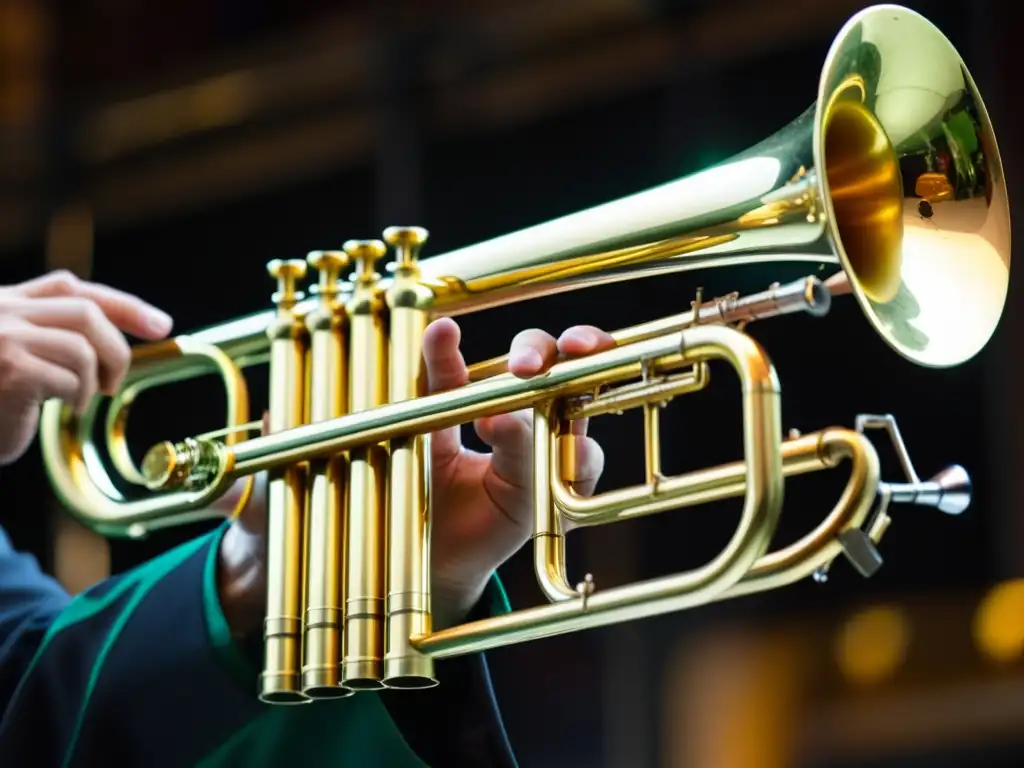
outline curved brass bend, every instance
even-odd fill
[[[763,349],[750,336],[725,326],[698,326],[681,331],[680,345],[684,364],[695,364],[716,359],[730,364],[740,380],[743,417],[744,462],[740,462],[738,494],[745,496],[741,517],[729,542],[713,559],[699,567],[681,573],[591,593],[588,581],[572,593],[576,600],[561,599],[549,604],[453,627],[413,639],[413,646],[436,659],[485,650],[493,647],[651,616],[711,602],[746,576],[768,549],[782,508],[784,482],[779,404],[780,388],[775,371]],[[550,415],[561,397],[538,399],[534,406],[535,544],[539,562],[538,573],[542,583],[554,588],[556,598],[570,591],[564,579],[564,545],[551,493],[550,474],[543,472],[552,465],[554,451]],[[692,480],[697,486],[710,482],[720,473],[714,468],[694,473]],[[644,485],[623,491],[641,496],[649,491]],[[618,349],[628,353],[630,344]]]
[[[846,428],[832,427],[785,441],[782,446],[783,474],[788,477],[836,467],[844,460],[849,460],[850,475],[842,494],[831,512],[817,527],[795,543],[761,557],[741,580],[715,599],[726,599],[786,586],[810,575],[833,561],[843,551],[838,537],[845,531],[862,528],[870,513],[879,487],[879,461],[875,448],[863,434]],[[586,527],[616,522],[673,508],[689,507],[739,496],[745,492],[745,462],[736,462],[661,480],[656,488],[646,488],[647,502],[628,505],[627,491],[637,500],[643,496],[642,488],[617,491],[609,504],[601,496],[581,497],[562,479],[559,450],[552,450],[551,494],[558,512],[577,526]],[[544,594],[552,601],[578,598],[578,590],[571,587],[566,574],[564,538],[554,508],[549,514],[560,535],[539,537],[535,541],[535,563],[538,581]],[[884,530],[880,524],[867,533],[877,542]]]
[[[41,415],[41,433],[57,438],[41,441],[44,465],[61,504],[87,525],[105,536],[141,537],[151,530],[214,517],[209,506],[236,482],[230,475],[230,462],[198,487],[160,494],[148,494],[137,500],[124,499],[103,462],[93,434],[101,399],[96,397],[81,416],[76,416],[71,408],[56,399],[44,403]],[[130,407],[139,392],[206,372],[216,373],[223,383],[227,397],[227,419],[223,446],[235,445],[244,435],[243,427],[249,415],[248,387],[240,368],[224,350],[184,335],[163,343],[136,348],[130,373],[120,393],[112,400],[106,423],[106,440],[112,464],[125,481],[141,486],[146,482],[129,454],[124,431]],[[242,480],[243,486],[238,508],[248,499],[255,478],[248,476]],[[201,444],[208,450],[218,450],[218,444],[207,441]]]

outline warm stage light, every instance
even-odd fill
[[[1017,579],[1001,583],[996,586],[985,596],[980,605],[974,621],[974,636],[979,649],[993,660],[1004,663],[1015,660],[1024,654],[1024,579]]]
[[[837,662],[844,676],[851,682],[862,685],[876,684],[892,676],[905,659],[910,640],[910,623],[903,611],[897,607],[879,606],[864,610],[850,618],[840,630],[835,649]]]

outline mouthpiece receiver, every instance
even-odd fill
[[[933,507],[948,515],[959,515],[969,507],[972,499],[972,481],[965,468],[959,465],[951,465],[933,476],[930,480],[918,483],[890,484],[889,488],[894,503],[906,503]]]
[[[972,500],[972,481],[966,469],[959,465],[951,465],[933,477],[930,482],[936,484],[940,492],[940,497],[936,508],[945,513],[951,515],[959,515],[969,507]]]
[[[971,500],[971,480],[966,470],[960,465],[950,465],[927,481],[915,481],[904,483],[884,483],[880,485],[881,504],[875,513],[869,532],[858,529],[848,530],[839,535],[839,541],[848,560],[860,574],[866,578],[877,572],[883,563],[877,548],[878,541],[890,522],[888,511],[891,504],[909,504],[932,507],[948,515],[959,515],[969,507]]]
[[[883,482],[878,485],[879,503],[865,529],[851,529],[843,532],[838,538],[847,559],[862,576],[870,577],[882,566],[882,559],[876,547],[892,520],[888,514],[891,504],[906,504],[933,507],[948,515],[959,515],[970,506],[972,491],[971,479],[966,469],[959,465],[951,465],[924,482],[919,478],[902,437],[894,416],[890,414],[862,414],[857,417],[857,432],[864,434],[869,429],[883,430],[888,434],[906,477],[906,482],[898,483]],[[815,580],[821,582],[827,579],[828,565],[813,573]]]

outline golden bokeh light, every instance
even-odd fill
[[[850,682],[860,685],[870,685],[877,684],[891,677],[905,660],[910,641],[911,630],[909,620],[900,608],[888,606],[879,606],[866,609],[856,614],[845,623],[838,634],[835,651],[837,662],[842,673]]]
[[[993,660],[1003,663],[1013,661],[1024,655],[1024,578],[1004,582],[994,587],[983,599],[976,614],[973,627],[975,640],[980,650]]]

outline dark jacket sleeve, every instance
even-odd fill
[[[0,713],[12,698],[21,678],[39,647],[47,630],[57,615],[70,603],[70,597],[57,581],[45,575],[34,558],[14,550],[5,531],[0,527]]]
[[[223,527],[126,573],[106,580],[72,600],[26,556],[14,553],[5,537],[0,544],[0,658],[4,714],[0,724],[0,752],[5,766],[43,768],[102,765],[189,766],[221,747],[268,711],[256,698],[256,676],[248,654],[234,645],[216,597],[216,553]],[[385,701],[389,713],[410,746],[427,765],[514,766],[493,697],[483,655],[446,663],[446,684],[417,694],[419,707],[403,692]],[[435,712],[436,722],[423,722],[426,712]]]

